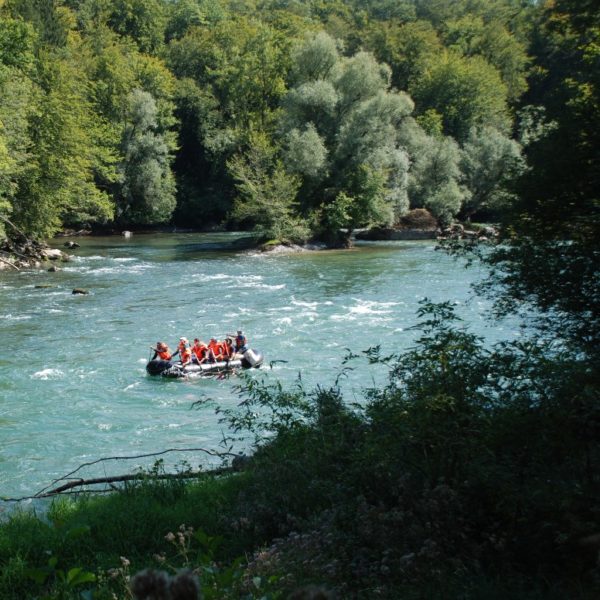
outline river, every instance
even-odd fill
[[[219,448],[224,429],[214,412],[217,405],[232,407],[239,401],[235,388],[236,379],[166,380],[147,376],[144,367],[150,355],[149,346],[162,339],[173,347],[180,336],[209,338],[244,328],[252,347],[262,350],[268,364],[254,374],[291,385],[301,373],[306,385],[332,383],[347,347],[357,352],[379,343],[386,353],[410,346],[419,300],[426,296],[434,301],[451,300],[471,330],[493,341],[519,335],[515,324],[488,322],[489,304],[471,295],[470,284],[482,275],[479,268],[467,269],[428,242],[363,243],[352,250],[269,254],[233,251],[228,246],[236,236],[230,233],[191,233],[78,238],[81,247],[70,252],[74,258],[55,273],[39,270],[0,273],[0,335],[4,346],[0,361],[0,497],[29,496],[82,464],[102,457],[139,455],[174,448]],[[153,465],[153,457],[134,460],[101,462],[78,473],[82,477],[111,475]],[[353,400],[360,399],[360,389],[382,374],[366,367],[349,374],[344,383]],[[184,458],[193,467],[210,464],[207,455],[183,452],[163,456],[169,469]],[[76,286],[89,290],[89,295],[72,295]]]

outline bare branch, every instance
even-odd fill
[[[7,260],[0,257],[0,262],[1,262],[10,266],[16,270],[19,271],[21,270],[15,265],[11,262]]]
[[[158,456],[173,452],[203,452],[212,456],[220,457],[237,456],[229,452],[223,453],[203,448],[172,448],[157,452],[130,456],[122,456],[106,457],[82,464],[72,471],[61,477],[54,480],[47,486],[36,493],[32,498],[44,497],[45,493],[51,488],[62,481],[66,480],[83,468],[97,464],[102,462],[122,460],[132,460],[151,457]]]

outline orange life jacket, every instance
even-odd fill
[[[159,351],[157,351],[157,354],[160,359],[169,361],[172,357],[172,356],[168,349],[167,350]]]
[[[192,352],[196,355],[198,359],[201,359],[205,357],[205,354],[207,350],[207,346],[205,345],[194,345],[192,348]]]
[[[178,349],[180,354],[181,362],[185,364],[191,360],[191,350],[189,344],[183,343],[185,342],[180,342],[178,345]]]
[[[214,354],[216,360],[221,360],[223,357],[223,351],[222,344],[219,342],[215,341],[211,341],[208,346],[208,347]]]

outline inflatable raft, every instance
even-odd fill
[[[249,348],[241,357],[225,361],[221,361],[210,363],[195,364],[193,363],[183,366],[179,363],[158,359],[149,361],[146,366],[146,371],[151,375],[158,375],[171,378],[185,377],[190,375],[195,376],[208,376],[229,373],[241,368],[245,369],[261,367],[263,361],[263,357],[261,353]]]

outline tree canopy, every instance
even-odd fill
[[[595,65],[593,10],[558,1],[554,7],[514,0],[475,1],[311,2],[192,0],[139,2],[135,0],[8,0],[0,8],[0,210],[31,236],[43,237],[70,226],[144,226],[164,223],[209,226],[264,228],[264,214],[251,210],[267,200],[283,204],[278,218],[305,225],[275,229],[345,244],[339,230],[395,223],[409,208],[426,207],[444,224],[459,216],[474,217],[479,213],[501,218],[516,193],[514,182],[525,169],[524,159],[559,176],[542,158],[544,146],[570,135],[568,127],[550,127],[568,118],[557,110],[566,104],[570,121],[592,132],[589,66]],[[294,181],[293,202],[273,191],[251,203],[239,177],[259,139],[268,150],[263,178],[281,174],[280,183]],[[522,117],[544,109],[552,136],[523,152]],[[576,176],[556,184],[572,191],[579,187]],[[567,173],[577,174],[578,154],[573,152]],[[584,15],[566,21],[558,17],[566,12]],[[578,66],[574,78],[567,73],[571,60]]]

